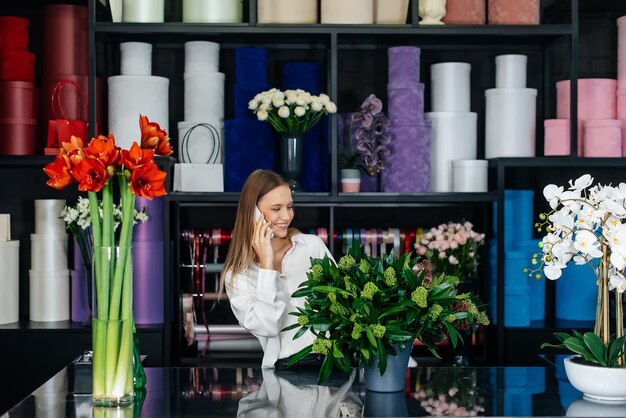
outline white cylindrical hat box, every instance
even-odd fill
[[[123,22],[152,23],[160,23],[164,22],[164,0],[123,0],[122,17]]]
[[[432,121],[430,155],[431,177],[431,192],[450,192],[452,188],[452,169],[451,162],[455,160],[475,159],[477,152],[477,114],[469,112],[430,112],[424,114],[425,119]]]
[[[484,160],[456,160],[452,162],[452,192],[488,192],[488,161]]]
[[[312,24],[317,23],[318,8],[318,4],[317,0],[258,0],[258,23],[265,23],[292,24]]]
[[[536,106],[537,90],[529,88],[523,89],[489,89],[485,91],[486,101],[486,124],[485,155],[486,159],[501,157],[535,157],[536,113]]]
[[[518,54],[507,54],[505,55],[500,55],[495,57],[496,69],[496,88],[525,88],[527,83],[527,56]]]
[[[340,1],[334,0],[321,0],[321,24],[372,24],[374,21],[374,0],[344,0]]]
[[[224,115],[224,93],[225,77],[224,73],[204,71],[206,72],[184,73],[184,115],[186,121],[193,121],[212,120],[223,121]]]
[[[374,23],[379,24],[407,24],[407,15],[409,3],[409,0],[374,0]]]
[[[471,65],[467,63],[453,62],[446,62],[431,65],[431,110],[434,112],[470,112],[470,79]]]
[[[168,106],[169,79],[155,76],[113,76],[108,78],[109,102],[108,100],[109,130],[114,134],[117,146],[128,150],[134,141],[138,141],[140,137],[139,118],[140,114],[148,117],[150,121],[157,122],[162,129],[168,130],[169,117]]]
[[[31,234],[31,269],[35,271],[47,271],[64,270],[68,269],[68,239],[67,234]]]
[[[198,72],[215,72],[219,71],[219,62],[220,46],[218,43],[206,41],[190,41],[185,43],[185,61],[184,70],[185,74],[190,74]]]
[[[58,217],[60,213],[66,204],[66,200],[62,199],[37,199],[34,201],[35,209],[35,234],[66,234],[66,226],[64,221]]]
[[[243,0],[183,0],[183,22],[190,23],[242,23]]]
[[[69,270],[51,271],[38,271],[30,270],[29,293],[30,321],[50,322],[55,321],[65,321],[70,319],[70,285]]]
[[[223,123],[218,121],[206,122],[196,122],[182,121],[178,123],[179,159],[184,163],[213,164],[218,164],[222,162],[223,128]]]
[[[19,321],[19,241],[15,240],[13,241],[0,241],[0,278],[0,324],[5,324]]]
[[[148,76],[152,74],[152,44],[141,42],[124,42],[120,44],[120,71],[121,75],[146,75]]]

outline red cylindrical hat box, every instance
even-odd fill
[[[26,18],[13,16],[0,16],[0,49],[9,50],[28,51],[29,31],[30,20]]]
[[[36,119],[0,118],[0,132],[3,132],[0,136],[0,154],[7,155],[34,155],[36,148]]]
[[[44,42],[43,49],[43,76],[56,76],[73,74],[82,75],[88,75],[88,20],[87,7],[61,4],[47,5],[44,10],[43,38]]]
[[[26,51],[8,50],[0,50],[0,80],[9,81],[15,81],[34,82],[35,78],[35,68],[36,56],[34,53]]]
[[[0,118],[37,119],[38,96],[38,92],[34,87],[33,83],[18,81],[0,81]]]

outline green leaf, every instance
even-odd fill
[[[620,355],[624,350],[624,344],[626,341],[626,336],[621,336],[623,337],[618,338],[610,343],[607,352],[607,363],[609,367],[617,367],[617,361]]]
[[[360,351],[365,359],[368,360],[370,359],[370,355],[369,350],[363,347],[360,347]]]
[[[373,334],[369,327],[368,327],[364,330],[366,331],[366,335],[369,341],[375,349],[378,345],[376,339]]]
[[[332,346],[333,353],[333,357],[336,359],[339,359],[344,357],[344,355],[339,348],[337,342],[335,341]]]
[[[378,345],[377,349],[378,365],[378,369],[380,373],[382,377],[385,371],[386,371],[387,365],[387,353],[382,343]]]
[[[583,341],[589,350],[593,355],[599,364],[606,366],[607,364],[606,353],[607,355],[607,348],[599,337],[595,333],[591,332],[586,332],[583,337]]]
[[[287,331],[300,327],[300,324],[296,322],[297,323],[295,323],[284,328],[280,331],[283,332]]]
[[[566,333],[560,332],[555,332],[553,335],[561,342],[562,342],[566,339],[570,337],[570,335]]]
[[[389,308],[384,311],[380,314],[380,318],[397,313],[400,313],[405,311],[405,307],[401,306],[396,306]]]
[[[294,364],[312,352],[312,345],[309,345],[291,356],[288,362],[288,366],[290,366]]]
[[[296,333],[293,338],[294,340],[300,337],[305,334],[308,330],[309,329],[305,327],[301,327]]]
[[[577,354],[580,354],[586,360],[595,363],[597,363],[596,359],[592,352],[588,348],[582,339],[577,337],[569,337],[564,341],[564,345],[570,350]]]
[[[332,356],[331,356],[326,355],[324,360],[319,373],[318,378],[318,384],[322,384],[328,379],[332,372],[333,366],[333,361]]]

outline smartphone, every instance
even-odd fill
[[[255,222],[259,222],[257,221],[262,217],[262,213],[261,212],[258,208],[259,207],[255,206],[254,215]]]

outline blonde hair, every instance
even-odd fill
[[[226,274],[231,274],[231,282],[235,275],[245,270],[255,260],[256,254],[252,245],[252,238],[254,227],[254,209],[262,197],[279,186],[289,186],[289,182],[282,176],[271,171],[258,169],[251,173],[246,180],[241,191],[237,208],[235,223],[232,233],[232,237],[220,279],[219,298],[224,291]],[[290,228],[288,238],[298,231]]]

